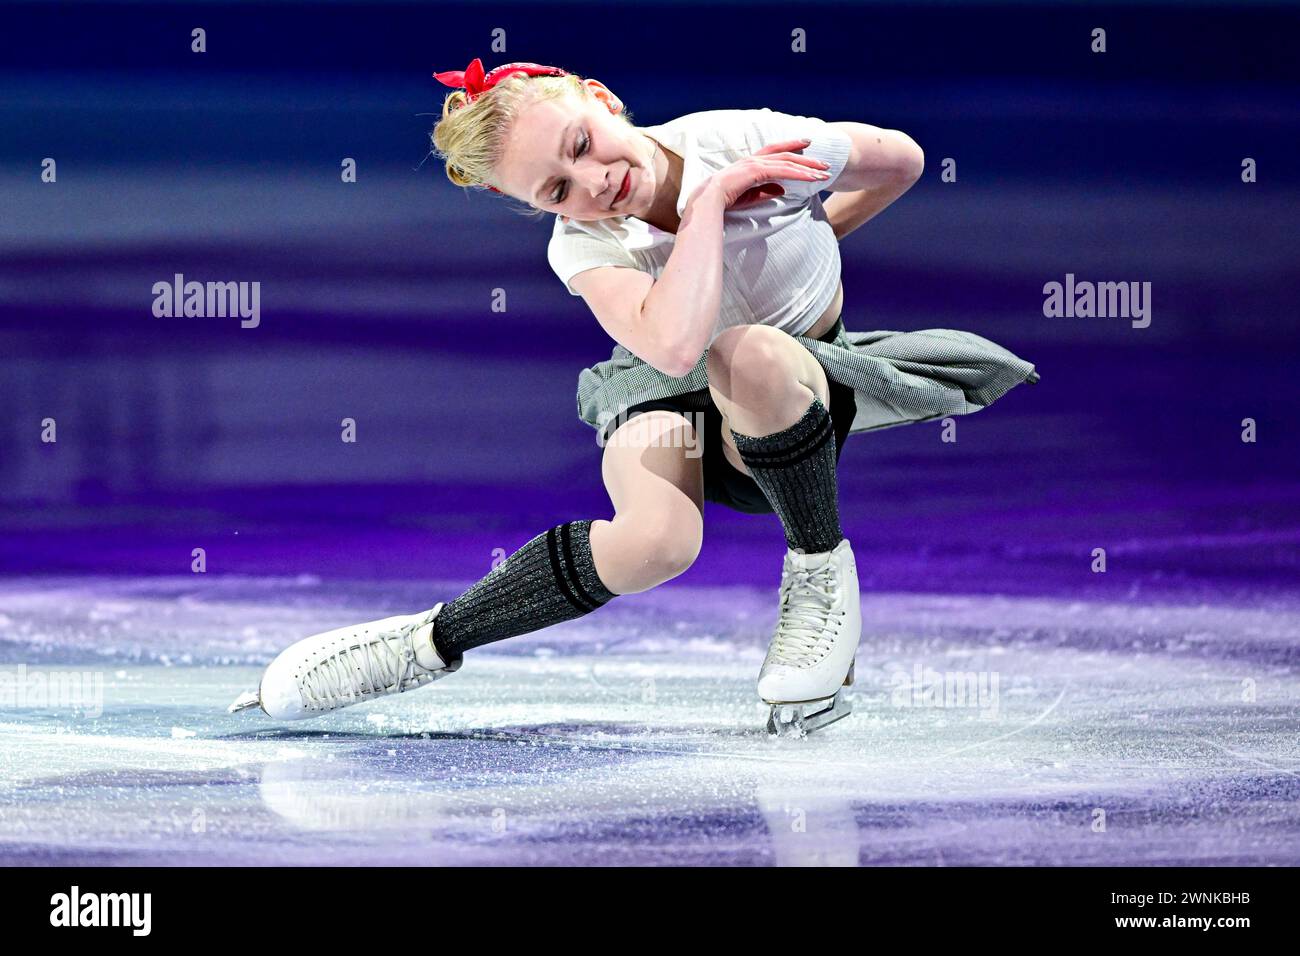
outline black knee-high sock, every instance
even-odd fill
[[[465,650],[528,632],[590,613],[616,596],[603,585],[594,566],[589,538],[590,519],[561,524],[533,538],[470,588],[443,607],[435,621],[433,643],[440,657],[448,662],[460,657]]]
[[[781,520],[789,547],[811,553],[830,551],[843,537],[839,519],[836,474],[836,438],[829,411],[815,395],[810,406],[795,424],[784,430],[767,436],[755,437],[732,432],[741,457]]]

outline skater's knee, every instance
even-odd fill
[[[706,366],[711,379],[718,378],[750,377],[764,371],[771,372],[793,366],[791,347],[799,347],[787,333],[769,326],[745,325],[728,328],[720,333],[710,345]]]
[[[743,407],[754,413],[783,412],[791,403],[796,392],[807,394],[800,381],[802,371],[800,345],[786,333],[770,327],[754,325],[725,330],[710,346],[707,365],[710,388],[725,404]]]
[[[698,557],[702,546],[702,535],[694,529],[686,528],[660,529],[651,536],[646,547],[647,563],[658,570],[658,575],[663,581],[678,576],[690,568]]]
[[[702,547],[702,520],[698,511],[692,507],[673,515],[637,516],[621,523],[618,517],[613,521],[625,559],[622,577],[626,591],[644,591],[684,573],[694,563]]]

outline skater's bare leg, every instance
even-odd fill
[[[747,476],[750,472],[736,447],[733,429],[743,435],[768,435],[789,427],[800,419],[815,395],[823,405],[830,405],[830,389],[825,370],[809,351],[784,332],[767,325],[740,325],[726,330],[712,342],[708,357],[709,390],[722,416],[723,453],[736,470]]]
[[[590,533],[592,549],[599,577],[618,595],[646,591],[686,571],[699,554],[703,532],[702,460],[696,432],[687,417],[663,410],[641,414],[622,424],[607,441],[602,462],[603,479],[615,511],[614,519],[593,521]]]
[[[843,537],[839,522],[836,474],[836,440],[829,414],[829,385],[823,368],[813,355],[788,334],[768,326],[749,325],[727,329],[709,346],[708,371],[711,393],[724,418],[724,455],[733,466],[752,476],[765,493],[782,522],[790,548],[813,553],[829,552]]]
[[[701,529],[698,500],[700,459],[687,459],[687,447],[671,447],[672,430],[691,427],[683,416],[657,411],[649,429],[635,417],[617,429],[605,451],[603,470],[615,501],[616,515],[613,521],[570,520],[533,538],[465,592],[446,604],[437,618],[432,639],[440,659],[456,660],[467,650],[591,613],[619,594],[647,589],[685,570],[698,552]]]

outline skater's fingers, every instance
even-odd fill
[[[802,138],[776,142],[768,144],[755,151],[754,155],[766,155],[783,152],[795,152],[807,147],[811,144],[812,140],[808,138]]]
[[[761,162],[761,168],[773,178],[796,179],[810,181],[829,178],[825,171],[831,167],[822,160],[790,153],[783,153],[772,157],[764,158]]]

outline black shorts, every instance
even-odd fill
[[[698,436],[702,446],[703,488],[704,498],[741,512],[753,514],[772,513],[773,509],[764,493],[752,477],[739,471],[726,459],[723,448],[721,415],[707,388],[670,398],[651,400],[628,407],[624,421],[642,412],[661,409],[677,411],[692,418],[692,413],[704,413],[704,435]],[[836,439],[836,456],[838,460],[857,411],[854,389],[828,378],[830,405],[829,410]],[[819,340],[829,342],[835,339],[843,327],[841,319]]]

